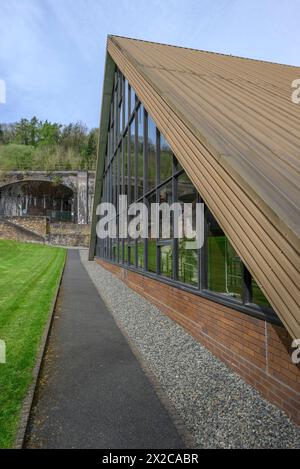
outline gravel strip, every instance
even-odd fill
[[[175,409],[192,439],[194,448],[300,448],[300,428],[293,424],[285,414],[262,398],[257,391],[247,384],[235,373],[196,341],[179,326],[144,298],[132,290],[116,277],[96,263],[87,261],[87,251],[80,251],[81,259],[88,273],[106,304],[119,324],[120,324],[159,383],[161,388]]]

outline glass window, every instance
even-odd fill
[[[240,299],[242,294],[243,279],[242,276],[243,268],[241,260],[214,218],[210,212],[207,217],[208,229],[208,237],[207,241],[208,257],[208,289],[212,291],[223,293],[229,296]]]
[[[110,111],[103,182],[101,200],[116,203],[118,199],[118,194],[124,193],[129,195],[129,204],[137,199],[146,201],[149,208],[148,224],[149,238],[133,240],[129,235],[125,240],[113,239],[97,240],[97,254],[115,262],[122,261],[129,265],[147,269],[170,279],[174,278],[183,283],[199,288],[200,260],[204,263],[202,267],[204,277],[201,287],[230,297],[237,301],[244,300],[262,307],[272,308],[259,286],[244,266],[240,258],[211,213],[207,210],[206,216],[207,230],[205,243],[202,250],[196,249],[196,240],[185,235],[182,239],[174,240],[174,214],[168,212],[170,219],[170,233],[163,229],[163,213],[159,212],[159,233],[152,232],[153,222],[149,205],[155,202],[171,204],[175,202],[192,204],[192,230],[196,229],[196,204],[200,199],[197,191],[177,160],[165,138],[159,132],[153,120],[149,116],[125,78],[119,72],[116,76]],[[126,133],[120,142],[119,135],[126,129]],[[248,293],[242,290],[251,283]],[[129,115],[132,119],[129,127]],[[143,195],[148,192],[147,198]]]
[[[258,305],[263,307],[267,307],[271,308],[271,306],[267,299],[260,288],[260,287],[256,281],[252,278],[252,303],[254,303]]]
[[[178,200],[182,205],[182,210],[184,203],[192,204],[192,213],[193,217],[192,221],[193,225],[192,227],[195,231],[196,227],[196,204],[198,200],[198,193],[196,189],[186,174],[187,173],[182,173],[177,179],[177,194]]]
[[[119,124],[118,109],[119,111],[117,96],[117,92],[116,90],[114,97],[114,134],[113,151],[114,152],[117,145],[119,133]]]
[[[122,143],[121,141],[121,145],[118,151],[119,161],[119,166],[118,164],[119,170],[118,172],[119,176],[119,194],[120,196],[123,192],[122,186],[123,182],[123,156]],[[119,204],[118,205],[119,207]]]
[[[118,108],[118,140],[117,144],[119,141],[120,135],[122,134],[123,130],[122,120],[123,108],[123,103],[122,100]]]
[[[167,220],[163,218],[163,214],[162,210],[160,210],[159,215],[159,237],[165,239],[169,238],[173,236],[173,216],[171,211],[170,213],[170,217],[169,221],[170,225],[170,233],[168,236],[167,229]],[[159,204],[167,203],[170,206],[172,203],[172,183],[170,180],[170,182],[166,184],[160,189],[159,194]]]
[[[115,158],[116,160],[116,203],[116,210],[118,210],[119,197],[120,191],[120,147],[117,151]]]
[[[159,164],[160,172],[160,182],[162,182],[166,179],[172,176],[173,168],[173,154],[169,145],[162,134],[160,134],[160,160]]]
[[[132,120],[130,127],[130,203],[132,203],[135,199],[135,119]]]
[[[172,278],[172,246],[170,245],[166,245],[164,246],[160,246],[159,250],[160,252],[160,271],[161,275]]]
[[[134,266],[136,264],[135,260],[135,256],[136,248],[135,243],[134,245],[130,245],[129,248],[129,264]]]
[[[122,134],[124,129],[124,121],[123,104],[123,100],[122,100],[119,108],[120,116],[120,134]]]
[[[115,206],[116,200],[116,165],[116,158],[114,157],[112,161],[112,202]]]
[[[187,283],[197,287],[199,278],[198,273],[198,261],[199,257],[198,252],[199,252],[195,247],[195,241],[189,240],[180,239],[178,249],[178,279],[182,282]]]
[[[126,240],[124,243],[124,263],[128,263],[128,243]]]
[[[139,238],[137,245],[137,250],[138,262],[138,266],[139,268],[143,268],[144,266],[144,240],[140,239]]]
[[[110,111],[111,121],[111,126],[113,125],[114,117],[114,101],[113,96],[114,98],[114,92],[112,96],[111,107]]]
[[[195,248],[195,240],[183,238],[184,239],[179,239],[178,248],[178,277],[181,282],[187,283],[196,286],[198,285],[199,275],[198,262],[199,264],[199,250]],[[181,204],[186,203],[192,204],[193,210],[193,224],[192,228],[195,229],[196,219],[196,204],[198,200],[198,195],[197,191],[190,180],[184,172],[177,178],[177,186],[178,200]]]
[[[148,132],[147,151],[148,173],[147,177],[148,191],[155,187],[156,183],[156,127],[151,117],[148,114]]]
[[[154,192],[148,199],[148,241],[147,239],[148,245],[148,270],[152,272],[156,272],[156,238],[152,237],[151,233],[152,229],[152,225],[154,221],[154,220],[151,219],[151,205],[152,203],[156,203],[156,195]]]
[[[125,79],[124,84],[124,103],[125,111],[124,115],[125,117],[124,128],[127,125],[128,121],[128,85],[129,87],[127,79]]]
[[[123,139],[123,150],[124,168],[124,194],[127,195],[128,195],[128,133],[127,130]]]
[[[131,86],[130,88],[130,115],[131,115],[134,109],[135,105],[135,93],[133,88]]]
[[[118,246],[117,244],[113,244],[112,249],[112,260],[116,262],[118,261]]]
[[[110,161],[112,157],[114,152],[114,125],[111,129],[110,134]]]
[[[118,104],[119,104],[122,98],[122,91],[123,93],[122,87],[122,83],[123,81],[121,72],[119,72],[118,75]]]
[[[174,160],[175,172],[177,172],[183,169],[179,162],[175,156],[173,156]]]
[[[142,105],[139,106],[137,117],[138,115],[138,147],[137,152],[138,162],[137,167],[138,165],[137,182],[137,197],[140,198],[143,194],[143,172],[144,168],[143,161],[144,136],[144,109]]]

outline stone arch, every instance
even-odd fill
[[[39,216],[46,216],[53,221],[76,221],[77,214],[75,200],[76,196],[75,191],[71,188],[69,184],[65,184],[63,180],[59,180],[55,181],[44,178],[41,179],[27,178],[11,182],[8,182],[0,187],[0,215],[5,216],[26,216],[30,215]]]

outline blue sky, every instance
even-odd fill
[[[0,78],[6,81],[6,104],[0,104],[0,122],[12,122],[24,117],[31,118],[34,114],[39,118],[64,123],[80,120],[90,127],[98,126],[107,34],[115,34],[161,42],[296,65],[300,65],[300,45],[299,24],[300,0],[222,0],[29,0],[0,0]]]

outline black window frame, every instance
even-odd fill
[[[126,181],[125,166],[125,157],[127,161],[127,185],[128,203],[137,202],[145,202],[154,194],[156,202],[159,202],[159,192],[163,186],[171,182],[172,190],[172,203],[177,202],[178,192],[178,177],[185,172],[173,154],[172,175],[160,182],[160,146],[161,134],[156,125],[155,187],[148,188],[148,113],[144,105],[139,100],[134,90],[124,76],[117,70],[112,93],[108,131],[107,153],[103,178],[102,200],[111,202],[113,195],[112,183],[115,179],[112,170],[116,164],[118,181],[118,186],[124,195]],[[209,210],[199,193],[197,202],[204,203],[204,244],[198,251],[198,285],[193,285],[182,282],[178,276],[178,239],[172,238],[167,240],[158,238],[155,240],[156,258],[156,272],[148,271],[148,239],[131,240],[128,236],[125,240],[117,238],[116,243],[109,239],[103,240],[97,239],[97,246],[96,253],[109,262],[117,263],[128,269],[141,272],[147,276],[196,294],[245,313],[276,324],[282,323],[271,308],[253,303],[253,290],[252,286],[253,276],[242,262],[242,292],[241,299],[236,299],[208,289],[208,228],[207,221]],[[142,195],[138,195],[138,113],[141,106],[143,114],[143,191]],[[171,277],[160,275],[160,254],[161,246],[172,245],[172,273]],[[134,196],[132,201],[131,194],[131,163],[130,153],[131,149],[130,138],[130,125],[135,118],[134,165]],[[143,267],[138,267],[138,244],[143,244]],[[112,246],[117,244],[118,248],[117,260],[113,258]],[[130,249],[134,249],[134,264],[130,263]],[[127,138],[127,154],[125,155],[124,138]],[[131,110],[131,99],[134,95],[134,105]],[[116,129],[121,119],[122,129]],[[119,114],[121,110],[123,115],[119,119]],[[124,103],[126,95],[128,103]],[[174,224],[173,216],[170,223]],[[127,248],[127,256],[124,255]],[[118,205],[117,215],[119,216]]]

